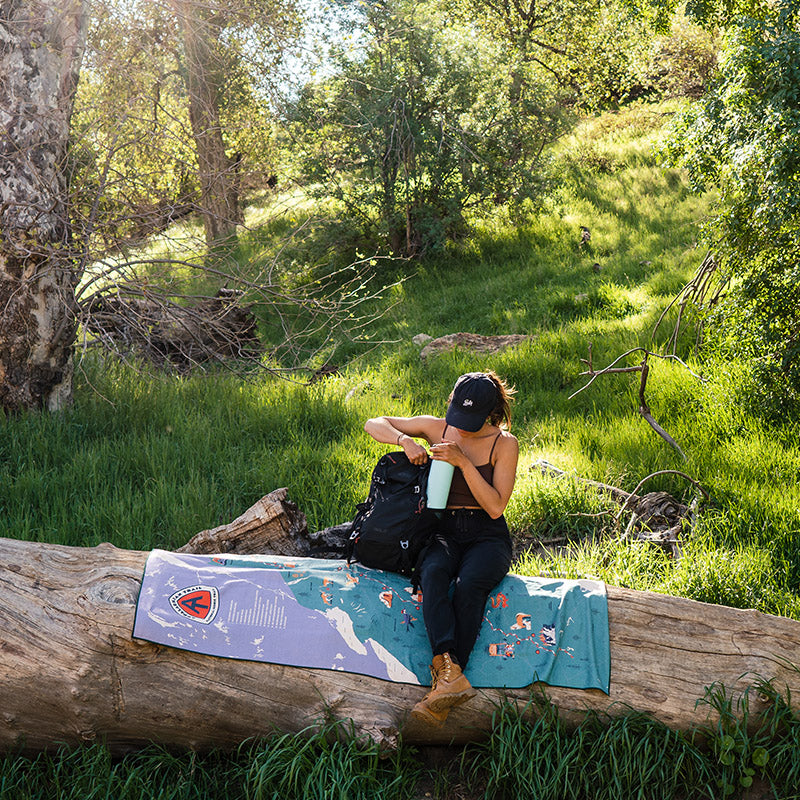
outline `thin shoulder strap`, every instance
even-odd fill
[[[496,444],[498,440],[502,434],[502,431],[499,431],[494,440],[490,453],[488,461],[489,464],[493,463],[492,462],[492,457]]]
[[[448,425],[445,421],[445,425],[441,436],[442,440],[444,440],[446,431],[447,431]]]

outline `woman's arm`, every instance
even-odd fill
[[[519,446],[516,437],[504,431],[497,444],[492,483],[486,481],[456,443],[445,440],[431,448],[430,454],[433,459],[448,461],[461,469],[465,479],[477,503],[493,518],[499,518],[504,512],[514,488],[519,452]]]
[[[430,443],[438,439],[437,430],[443,427],[444,421],[432,416],[418,416],[409,418],[382,416],[367,420],[364,427],[365,431],[377,441],[383,443],[401,446],[411,462],[417,464],[424,464],[428,459],[427,449],[416,442],[413,437],[424,438]]]

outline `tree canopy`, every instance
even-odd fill
[[[440,20],[428,7],[393,2],[370,7],[365,16],[363,47],[350,53],[341,47],[336,54],[334,74],[306,87],[293,110],[291,130],[303,181],[318,186],[317,195],[335,197],[369,233],[388,243],[394,253],[416,256],[463,231],[465,210],[494,203],[519,202],[535,194],[543,147],[565,129],[564,111],[559,107],[557,87],[533,76],[529,80],[530,90],[524,98],[513,96],[514,67],[497,43],[479,35],[472,25],[441,27]]]
[[[723,42],[717,79],[709,93],[682,115],[672,141],[671,153],[686,169],[695,187],[719,186],[721,197],[717,215],[706,227],[708,238],[721,253],[734,288],[712,320],[726,351],[755,357],[762,376],[780,406],[792,402],[800,388],[800,147],[800,7],[795,0],[779,0],[774,3],[749,9],[750,13],[731,20]]]
[[[366,248],[389,257],[421,258],[467,236],[474,221],[501,208],[516,215],[533,214],[564,178],[550,162],[550,147],[583,115],[666,92],[701,96],[716,65],[718,27],[726,31],[716,84],[682,117],[672,150],[697,187],[719,185],[723,201],[708,233],[738,281],[714,331],[748,331],[725,341],[738,352],[762,355],[772,370],[797,385],[800,339],[797,322],[797,160],[798,12],[792,0],[695,0],[676,24],[676,2],[572,0],[561,2],[399,0],[341,1],[313,9],[324,16],[339,13],[340,24],[329,40],[322,70],[302,72],[292,87],[280,85],[293,52],[309,43],[311,9],[291,0],[237,0],[233,3],[174,0],[165,5],[108,0],[93,7],[82,74],[74,104],[66,158],[60,159],[61,218],[70,247],[61,255],[71,286],[66,331],[91,330],[87,318],[99,293],[117,292],[117,303],[159,296],[164,306],[185,305],[234,281],[244,296],[261,293],[303,309],[315,291],[329,304],[342,289],[338,267]],[[336,240],[339,253],[322,267],[310,250],[284,253],[286,270],[262,254],[244,261],[237,246],[247,204],[271,191],[278,180],[287,190],[291,181],[319,213],[337,215],[353,236]],[[148,252],[150,237],[187,215],[203,220],[204,240]],[[279,318],[278,331],[294,329],[278,311],[263,314],[262,324]],[[319,279],[328,272],[339,276],[321,291]],[[365,258],[358,269],[375,274],[374,264]],[[302,299],[290,290],[303,286]]]

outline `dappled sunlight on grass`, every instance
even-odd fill
[[[525,560],[524,569],[544,574],[595,575],[610,582],[800,616],[796,587],[800,584],[800,431],[796,422],[765,421],[752,405],[752,379],[744,364],[706,362],[704,384],[678,364],[651,358],[646,398],[654,416],[686,452],[686,462],[639,416],[639,373],[605,375],[570,399],[589,380],[583,373],[590,343],[595,370],[635,347],[654,349],[670,335],[675,314],[666,318],[654,344],[651,333],[664,307],[692,275],[705,253],[694,244],[697,227],[713,198],[689,195],[681,175],[661,170],[654,155],[667,105],[600,117],[557,146],[556,158],[564,159],[564,184],[536,215],[513,216],[505,210],[475,222],[474,236],[414,265],[375,266],[376,275],[391,278],[402,266],[415,274],[387,293],[392,309],[372,327],[374,339],[393,341],[347,363],[333,359],[338,371],[309,387],[254,373],[246,381],[220,370],[211,376],[171,377],[87,358],[76,381],[76,407],[61,416],[29,416],[6,424],[0,437],[0,502],[9,535],[69,544],[112,543],[141,549],[178,546],[198,531],[234,518],[262,495],[284,485],[316,530],[353,518],[376,458],[387,450],[363,433],[364,420],[378,414],[443,414],[453,381],[463,372],[493,368],[518,388],[512,427],[521,444],[520,476],[507,513],[512,529],[531,540],[564,540],[567,547]],[[699,509],[697,529],[677,563],[655,547],[618,540],[607,511],[615,507],[607,497],[577,480],[584,477],[632,490],[643,477],[662,469],[684,470],[711,494],[711,502]],[[291,227],[309,219],[316,209],[292,192],[270,198],[248,212],[254,229],[242,235],[238,251],[245,269],[262,269]],[[454,332],[531,334],[529,342],[491,356],[456,350],[422,361],[411,339],[417,332],[437,336]],[[287,274],[311,269],[304,255],[338,249],[338,228],[323,226],[288,250]],[[690,482],[667,474],[648,482],[644,491],[664,490],[687,503],[694,496]],[[701,369],[691,328],[679,338],[679,353],[696,372]],[[565,479],[544,475],[530,467],[541,458],[569,473]],[[626,367],[642,363],[641,351],[623,360]],[[588,245],[580,246],[582,224],[592,231]]]

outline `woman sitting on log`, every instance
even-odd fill
[[[407,418],[382,416],[368,420],[364,430],[379,442],[400,445],[412,463],[423,464],[429,459],[451,463],[455,468],[446,507],[420,568],[424,621],[433,653],[431,690],[411,711],[413,718],[436,727],[443,725],[451,708],[469,700],[476,692],[462,673],[478,636],[488,595],[509,571],[512,549],[509,531],[503,515],[514,487],[518,457],[518,440],[505,429],[509,422],[512,391],[494,372],[462,374],[453,387],[445,419],[425,415]],[[416,442],[414,437],[427,440],[430,450]],[[449,588],[454,580],[452,596]]]

